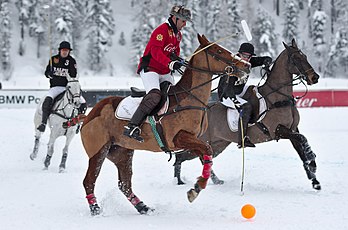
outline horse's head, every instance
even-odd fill
[[[298,75],[307,82],[308,85],[316,84],[318,82],[319,76],[314,70],[312,66],[308,63],[307,56],[298,48],[296,43],[294,39],[292,39],[292,44],[293,45],[289,46],[283,42],[284,47],[285,47],[288,54],[288,70],[291,74],[295,74]]]
[[[69,102],[70,103],[74,105],[74,107],[79,107],[80,105],[81,87],[77,77],[75,78],[73,78],[68,75],[67,77],[68,83],[66,87],[67,95]]]
[[[201,60],[202,64],[209,68],[209,71],[214,73],[223,75],[225,74],[230,75],[234,75],[240,77],[246,73],[248,74],[250,71],[250,63],[247,62],[234,55],[230,51],[215,43],[210,43],[207,38],[203,34],[202,36],[198,35],[198,38],[200,45],[202,51],[205,50],[206,56]],[[205,52],[199,52],[203,55]]]

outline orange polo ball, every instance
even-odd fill
[[[249,219],[253,218],[255,216],[256,212],[256,210],[254,206],[250,204],[247,204],[243,206],[241,210],[241,213],[244,218]]]

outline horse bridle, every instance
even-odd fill
[[[76,108],[75,106],[76,106],[74,102],[75,99],[79,100],[81,95],[81,91],[80,91],[77,93],[72,93],[69,86],[67,84],[66,89],[67,94],[66,95],[68,102],[63,108],[59,109],[59,111],[63,111],[63,114],[59,113],[58,110],[53,112],[55,114],[65,119],[70,119],[75,116],[74,115]],[[74,109],[72,111],[72,115],[71,113],[70,117],[65,114],[64,109],[69,105],[74,105]],[[78,82],[78,80],[71,80],[67,82],[69,83],[74,82]]]
[[[80,98],[81,94],[81,91],[80,91],[77,93],[73,94],[71,91],[69,85],[68,87],[67,85],[66,90],[68,93],[67,97],[69,104],[73,104],[73,103],[76,98]],[[72,81],[68,81],[68,83],[74,82],[78,82],[78,80],[70,80]]]
[[[292,62],[293,66],[296,68],[299,73],[300,74],[297,74],[299,78],[304,80],[308,81],[308,75],[313,73],[315,72],[313,68],[313,67],[308,68],[310,69],[304,70],[303,66],[301,62],[297,62],[297,64],[295,60],[293,57],[296,53],[300,53],[300,55],[304,56],[303,52],[299,49],[296,50],[290,53],[290,50],[288,50],[288,62]],[[288,68],[288,72],[291,74],[289,70]],[[288,49],[290,49],[291,48],[286,48]]]

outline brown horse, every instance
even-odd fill
[[[206,187],[207,181],[210,176],[210,170],[212,163],[212,150],[210,145],[197,138],[206,131],[207,125],[206,111],[211,89],[212,75],[222,76],[233,72],[249,72],[250,64],[235,57],[230,52],[218,45],[211,43],[203,36],[198,35],[200,49],[207,47],[203,51],[196,54],[191,58],[181,79],[176,85],[170,88],[169,95],[169,110],[160,120],[168,149],[172,151],[187,149],[201,156],[205,161],[202,173],[192,189],[187,192],[190,203],[195,199],[200,191]],[[147,213],[151,209],[147,206],[133,193],[131,184],[132,174],[132,159],[134,150],[146,150],[156,152],[162,151],[152,131],[152,127],[146,122],[142,127],[142,135],[146,141],[140,143],[123,135],[123,131],[127,121],[115,118],[115,111],[118,105],[125,98],[116,96],[107,98],[97,103],[85,119],[81,131],[82,143],[89,157],[89,163],[87,172],[83,182],[92,215],[100,214],[100,208],[96,201],[94,194],[95,183],[105,158],[107,158],[115,164],[118,170],[118,187],[141,214]]]
[[[308,178],[312,181],[312,185],[314,189],[320,190],[321,186],[319,182],[316,178],[316,167],[315,156],[305,136],[299,132],[298,126],[300,118],[299,113],[295,105],[295,101],[293,95],[293,86],[298,79],[302,84],[304,79],[309,86],[318,82],[319,76],[308,62],[305,54],[297,47],[296,43],[293,39],[291,47],[284,43],[285,49],[277,58],[266,81],[262,86],[258,87],[258,91],[266,101],[267,108],[264,114],[265,115],[261,122],[257,122],[259,115],[258,110],[259,100],[255,95],[253,87],[250,87],[244,97],[253,105],[254,111],[252,122],[257,125],[250,126],[248,133],[253,143],[261,143],[274,140],[285,139],[289,139],[297,152],[301,159]],[[214,103],[208,111],[208,120],[209,126],[207,130],[200,139],[210,144],[213,151],[213,157],[218,155],[232,142],[237,143],[238,139],[237,132],[232,132],[227,123],[227,107],[219,103]],[[184,151],[176,154],[176,160],[174,164],[174,174],[178,180],[178,184],[184,184],[180,177],[181,162],[195,158],[196,154],[189,151]],[[211,169],[211,177],[213,182],[217,184],[223,183]]]

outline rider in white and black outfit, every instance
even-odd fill
[[[48,118],[52,109],[54,98],[61,93],[65,91],[68,81],[66,77],[68,73],[74,79],[77,75],[76,61],[70,54],[71,49],[70,42],[64,41],[60,43],[58,50],[59,54],[52,56],[46,68],[45,76],[50,79],[50,88],[46,96],[42,105],[42,122],[37,128],[40,132],[44,132],[45,130]],[[87,107],[85,100],[81,96],[81,105],[79,109],[79,113],[84,113]]]
[[[242,119],[243,126],[244,142],[244,147],[255,147],[255,146],[247,135],[247,131],[248,123],[250,119],[252,111],[252,107],[249,102],[242,98],[248,85],[246,84],[250,75],[245,75],[239,79],[235,76],[225,76],[220,79],[218,87],[218,95],[221,101],[230,100],[240,112],[240,119]],[[254,51],[254,46],[250,43],[243,43],[240,47],[237,54],[240,58],[250,63],[252,68],[264,65],[269,66],[272,62],[272,58],[268,56],[256,57]],[[242,126],[238,125],[239,138],[238,143],[238,147],[241,148],[242,146],[242,133],[241,127]]]

